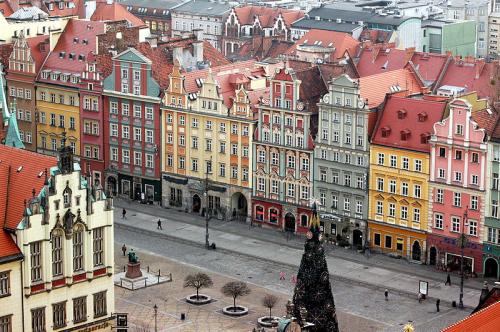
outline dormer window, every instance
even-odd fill
[[[76,76],[71,76],[71,82],[75,84],[79,83],[78,82],[78,77]]]
[[[75,58],[75,53],[70,53],[69,55],[69,59],[72,60],[76,59]]]
[[[42,77],[42,79],[47,79],[49,75],[49,71],[43,71],[41,75]]]
[[[58,73],[55,73],[55,72],[51,74],[51,79],[53,80],[57,80],[58,78]]]
[[[68,75],[66,74],[61,74],[60,79],[62,82],[66,82],[68,78]]]
[[[84,45],[88,45],[88,39],[83,39],[82,42]]]
[[[427,117],[427,113],[426,112],[422,112],[418,114],[418,120],[419,122],[423,122],[426,121]]]
[[[421,144],[427,144],[429,140],[431,135],[429,134],[431,133],[425,132],[427,133],[422,133],[420,137]]]
[[[62,8],[63,10],[65,5],[63,1],[61,1],[60,3],[59,1],[58,8],[62,10]]]
[[[85,60],[85,56],[82,54],[81,53],[78,57],[79,62],[80,61],[84,61]]]
[[[388,126],[384,127],[381,130],[382,137],[388,137],[390,135],[391,131],[390,127],[386,127]]]
[[[406,129],[400,132],[402,142],[403,141],[407,141],[410,137],[411,134],[410,130]]]
[[[78,37],[74,37],[73,39],[73,43],[76,44],[79,42],[79,38]]]
[[[91,64],[88,68],[89,68],[88,71],[90,72],[94,72],[95,70],[95,65]]]
[[[404,119],[406,116],[406,112],[407,114],[406,110],[399,110],[398,113],[398,119]]]
[[[64,52],[60,52],[59,54],[59,58],[63,59],[65,56],[66,52],[62,51]]]

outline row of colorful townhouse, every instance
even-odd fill
[[[209,212],[213,217],[243,220],[272,228],[301,233],[306,231],[310,219],[312,198],[318,202],[322,229],[329,239],[354,246],[366,246],[421,262],[457,268],[458,238],[463,229],[468,239],[466,246],[467,268],[474,272],[497,277],[499,256],[498,181],[497,113],[473,93],[450,102],[450,97],[432,96],[413,65],[357,78],[355,70],[349,70],[349,64],[307,66],[285,62],[259,62],[252,60],[230,64],[208,43],[193,38],[133,43],[135,30],[104,27],[105,23],[71,20],[52,52],[47,39],[17,38],[10,57],[7,81],[10,101],[16,101],[19,126],[26,148],[47,154],[55,153],[65,132],[71,146],[80,157],[83,170],[110,193],[199,214]],[[120,42],[126,32],[128,43]],[[203,69],[209,61],[212,68]]]

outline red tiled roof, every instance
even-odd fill
[[[295,10],[291,10],[279,8],[275,8],[260,6],[242,6],[234,9],[235,12],[241,25],[253,25],[255,16],[259,17],[259,19],[263,28],[272,27],[274,24],[275,20],[281,13],[286,26],[289,27],[294,22],[304,16],[303,12]]]
[[[472,113],[472,119],[478,124],[479,128],[485,129],[486,133],[490,136],[494,130],[498,119],[498,114],[495,110],[491,109],[482,109],[484,110],[480,110],[474,111]]]
[[[43,36],[39,36],[28,38],[26,40],[30,48],[31,54],[35,63],[35,73],[38,73],[39,69],[40,69],[49,53],[49,40],[48,36],[41,35]],[[45,47],[44,51],[41,50],[40,45],[44,43],[48,44]]]
[[[8,233],[8,232],[3,229],[0,229],[0,259],[4,260],[13,257],[17,256],[21,259],[21,252],[11,237]]]
[[[125,20],[129,22],[132,27],[146,26],[144,22],[140,19],[128,11],[126,9],[123,5],[115,2],[108,4],[107,2],[99,3],[90,20],[95,21],[120,21]]]
[[[267,53],[267,54],[262,55],[262,58],[274,58],[286,53],[290,48],[294,46],[294,43],[289,41],[279,40],[274,39],[270,48]]]
[[[415,74],[408,68],[396,70],[363,77],[359,78],[360,86],[360,93],[362,98],[368,101],[368,105],[370,108],[375,107],[381,104],[385,98],[386,94],[391,93],[391,87],[395,86],[399,86],[402,91],[407,91],[408,94],[422,93],[423,89],[423,85]]]
[[[439,76],[442,72],[446,63],[449,58],[448,55],[429,53],[415,52],[411,59],[412,62],[424,81],[435,82]]]
[[[372,75],[399,69],[404,68],[408,63],[414,53],[414,48],[403,50],[397,49],[392,47],[392,44],[387,45],[378,45],[368,46],[362,49],[361,53],[357,62],[357,67],[360,77]]]
[[[2,16],[6,17],[10,16],[13,12],[13,10],[10,5],[9,2],[4,0],[5,1],[0,2],[0,12],[4,15]]]
[[[0,61],[4,67],[4,68],[8,68],[9,66],[9,59],[13,49],[13,44],[11,43],[7,44],[1,44],[0,47]]]
[[[6,207],[4,211],[6,211],[5,215],[0,213],[0,224],[9,229],[16,229],[23,216],[24,206],[24,200],[32,198],[32,190],[35,189],[36,193],[39,193],[45,180],[44,176],[38,177],[41,171],[57,165],[57,158],[43,155],[32,152],[3,145],[0,145],[0,168],[5,168],[8,170],[0,173],[3,176],[0,181],[2,185],[0,190],[5,190],[5,196],[0,194],[0,197],[8,197],[8,201],[4,204]]]
[[[81,14],[85,14],[81,10],[85,0],[78,0],[64,1],[65,5],[63,9],[59,9],[59,2],[61,1],[51,0],[45,0],[44,2],[48,9],[49,2],[53,4],[53,10],[48,10],[48,14],[51,16],[77,16]],[[72,3],[75,5],[71,8],[68,7],[67,3]],[[84,17],[79,17],[82,18]]]
[[[49,69],[55,71],[59,71],[62,73],[81,74],[85,67],[85,61],[81,61],[77,58],[82,54],[86,59],[91,52],[97,53],[96,36],[105,32],[105,23],[75,19],[71,19],[68,23],[57,44],[53,51],[51,52],[41,70]],[[38,80],[42,82],[51,82],[50,77],[47,79],[42,79],[40,75]],[[77,86],[68,80],[64,85]],[[59,57],[61,52],[65,52],[64,58]],[[70,54],[74,54],[74,59],[70,59]]]
[[[361,33],[359,39],[361,41],[370,41],[373,43],[388,43],[390,40],[393,33],[393,31],[374,30],[368,29],[364,29]]]
[[[255,67],[255,60],[248,60],[217,67],[211,69],[215,79],[219,87],[219,92],[222,96],[226,107],[230,108],[232,105],[232,101],[235,95],[235,91],[238,87],[236,83],[250,82],[250,76],[264,76],[265,73],[262,67]],[[205,79],[208,74],[209,69],[186,72],[185,75],[184,86],[187,93],[194,93],[200,91],[200,89],[196,83],[196,79],[200,78]],[[252,91],[247,87],[247,92],[252,103],[256,103],[261,95],[262,97],[267,89],[268,88]]]
[[[382,110],[372,137],[372,144],[423,152],[429,152],[430,146],[426,141],[422,142],[422,135],[430,135],[433,131],[434,124],[442,119],[443,113],[447,105],[447,99],[443,98],[442,99],[421,97],[417,98],[405,97],[393,95],[389,95]],[[406,140],[402,140],[402,132],[407,134]],[[425,120],[420,121],[419,117],[423,115]],[[389,134],[383,135],[382,131],[388,131]],[[404,114],[401,119],[400,113]]]
[[[230,64],[230,61],[225,58],[223,54],[214,47],[208,41],[204,41],[203,44],[204,48],[203,49],[204,60],[209,61],[212,67],[220,66],[228,64]]]
[[[347,51],[351,54],[354,54],[359,43],[360,42],[353,38],[350,34],[341,32],[333,31],[327,31],[323,30],[311,29],[290,48],[287,52],[287,54],[295,54],[297,45],[307,45],[311,46],[318,42],[321,42],[321,46],[326,47],[332,46],[336,49],[330,57],[332,61],[337,60],[344,57],[345,52]]]
[[[494,99],[497,94],[496,90],[498,89],[497,85],[500,84],[497,79],[495,84],[491,85],[491,81],[497,77],[499,65],[496,61],[488,63],[481,59],[475,59],[467,57],[465,60],[462,60],[455,58],[450,62],[441,80],[437,83],[436,88],[446,85],[466,88],[466,92],[476,91],[479,97],[484,98]]]
[[[296,71],[296,77],[301,81],[299,95],[300,99],[308,102],[308,110],[314,112],[318,109],[317,104],[322,96],[328,92],[328,86],[324,84],[319,67],[315,66],[310,68],[302,70]]]
[[[500,302],[496,302],[496,303],[489,306],[444,329],[443,328],[442,332],[498,332],[500,324]]]

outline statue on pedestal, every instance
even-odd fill
[[[131,249],[128,254],[128,259],[127,270],[125,276],[126,278],[133,279],[137,278],[142,277],[142,272],[140,268],[140,263],[136,254],[133,249]]]

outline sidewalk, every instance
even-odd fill
[[[348,281],[377,287],[382,290],[387,288],[391,291],[407,294],[412,294],[417,297],[419,280],[429,281],[429,296],[449,302],[458,301],[459,287],[459,277],[452,276],[453,286],[444,286],[446,274],[427,266],[409,263],[405,261],[393,259],[384,255],[373,255],[368,259],[354,251],[335,247],[332,251],[330,246],[327,250],[327,260],[330,272],[334,277]],[[250,226],[239,222],[225,222],[212,219],[210,223],[210,243],[215,242],[218,248],[238,253],[298,267],[302,256],[304,240],[303,236],[295,236],[288,242],[284,234],[280,232]],[[172,209],[165,209],[158,206],[145,205],[117,199],[115,203],[116,210],[115,223],[148,231],[159,232],[167,236],[203,245],[205,240],[205,220],[195,215],[182,212]],[[475,307],[478,303],[482,281],[477,279],[466,279],[464,293],[464,304],[469,307]],[[128,219],[122,220],[120,211],[124,206],[128,211]],[[156,231],[156,222],[158,218],[162,219],[163,231]]]

